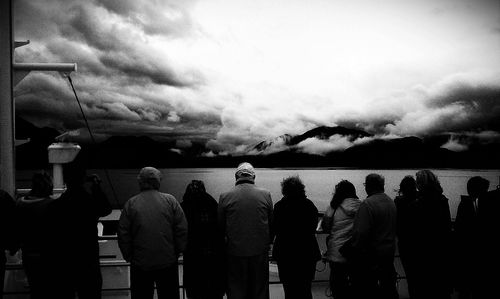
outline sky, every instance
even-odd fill
[[[30,40],[30,45],[15,49],[15,61],[20,62],[76,62],[79,70],[71,75],[91,128],[100,141],[112,135],[144,135],[163,140],[172,140],[181,152],[196,143],[206,145],[208,155],[235,153],[262,140],[286,134],[296,135],[321,125],[359,128],[381,138],[431,135],[445,133],[459,134],[487,142],[500,141],[500,0],[240,0],[179,0],[87,0],[14,0],[14,34],[16,40]],[[84,124],[70,87],[64,75],[56,73],[32,72],[15,89],[16,112],[38,126],[48,126],[64,131],[83,128]],[[336,136],[328,140],[309,140],[301,145],[305,153],[347,147],[346,140]],[[459,151],[467,148],[466,141],[451,138],[445,147]]]

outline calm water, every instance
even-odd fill
[[[261,168],[256,170],[256,184],[270,190],[274,203],[281,198],[280,182],[286,177],[293,175],[299,175],[305,184],[307,196],[314,202],[320,211],[324,211],[329,203],[334,185],[342,179],[347,179],[355,185],[358,196],[362,199],[366,197],[363,184],[366,175],[373,172],[382,174],[386,180],[386,193],[393,198],[397,195],[397,189],[402,178],[406,175],[415,175],[416,170],[371,170],[349,169],[273,169]],[[161,169],[163,176],[161,191],[173,194],[178,199],[182,198],[187,185],[191,180],[195,179],[204,181],[207,190],[214,198],[218,199],[219,195],[234,186],[234,168],[182,168],[180,169]],[[455,217],[457,205],[461,195],[466,194],[466,181],[473,176],[482,176],[490,181],[490,189],[496,188],[499,183],[500,170],[432,170],[438,176],[443,187],[445,196],[450,199],[450,211],[453,218]],[[117,198],[113,196],[109,184],[102,170],[94,171],[101,176],[105,190],[114,205],[120,205],[133,195],[139,191],[136,180],[138,169],[126,169],[124,170],[108,170]],[[31,172],[23,171],[18,173],[18,188],[29,188]]]

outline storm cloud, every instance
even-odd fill
[[[77,62],[79,71],[71,75],[85,112],[94,131],[102,136],[121,135],[145,135],[177,141],[177,146],[184,149],[195,143],[206,143],[207,155],[241,153],[260,141],[286,134],[296,135],[319,126],[344,126],[364,130],[380,138],[433,135],[447,133],[470,137],[450,139],[444,148],[462,150],[478,140],[497,142],[500,129],[500,79],[498,54],[499,20],[492,1],[483,1],[479,4],[460,1],[452,5],[446,0],[401,4],[396,1],[384,0],[385,5],[373,6],[369,2],[350,5],[313,1],[305,8],[299,0],[290,5],[285,1],[270,6],[266,1],[234,1],[230,3],[195,1],[176,1],[52,0],[34,1],[14,1],[15,40],[29,39],[31,43],[14,51],[17,62]],[[40,126],[50,126],[62,131],[82,128],[84,124],[66,77],[60,74],[32,72],[15,88],[16,113]],[[322,155],[333,150],[342,150],[364,140],[352,141],[333,135],[329,140],[309,139],[296,146],[300,151]]]
[[[67,1],[49,0],[45,1],[15,1],[15,31],[17,40],[30,39],[31,44],[16,50],[16,62],[77,62],[78,72],[71,75],[85,112],[98,132],[110,134],[137,134],[169,136],[172,130],[171,123],[188,127],[183,132],[190,131],[188,122],[199,125],[198,116],[206,118],[208,126],[194,134],[197,139],[204,132],[213,135],[214,109],[190,109],[191,101],[181,90],[197,89],[204,81],[203,76],[196,69],[177,65],[171,61],[167,51],[159,55],[159,50],[148,44],[150,34],[159,35],[164,39],[176,38],[189,35],[192,29],[185,7],[166,3],[165,7],[172,7],[172,14],[181,14],[185,17],[173,17],[168,24],[169,30],[160,30],[166,26],[165,18],[150,16],[156,6],[148,1]],[[34,72],[24,79],[15,89],[16,107],[18,113],[39,125],[52,126],[60,130],[79,128],[83,123],[72,92],[64,76],[59,74]]]

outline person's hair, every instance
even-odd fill
[[[383,176],[379,174],[373,173],[368,175],[367,175],[365,179],[365,183],[366,189],[371,191],[374,192],[384,192],[384,188],[385,180]]]
[[[187,185],[186,190],[183,196],[183,201],[189,201],[196,198],[200,198],[199,195],[206,193],[206,190],[203,181],[199,180],[193,180]]]
[[[37,197],[47,197],[53,194],[53,183],[51,178],[49,174],[45,172],[38,172],[32,175],[32,184],[31,189],[29,193],[30,196]]]
[[[482,177],[478,176],[473,176],[475,177],[470,178],[467,183],[467,191],[470,196],[476,197],[488,191],[490,183],[488,180]]]
[[[284,197],[289,198],[301,198],[305,197],[305,186],[302,182],[298,175],[294,176],[291,176],[282,180],[281,185],[281,191]]]
[[[404,177],[400,183],[400,187],[398,191],[399,195],[405,196],[409,196],[411,197],[416,195],[417,191],[416,182],[413,176],[409,175],[408,175]]]
[[[416,182],[418,191],[427,194],[442,194],[443,190],[439,181],[439,180],[435,174],[429,170],[421,170],[416,173]]]
[[[334,193],[330,202],[331,209],[335,209],[339,207],[346,198],[358,198],[354,185],[349,181],[347,180],[341,180],[335,187]]]

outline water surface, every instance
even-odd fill
[[[358,196],[362,199],[366,197],[366,193],[363,184],[365,176],[374,172],[383,175],[386,181],[386,193],[393,198],[397,195],[397,189],[402,178],[407,175],[415,175],[417,170],[411,169],[391,170],[339,169],[324,169],[320,168],[298,169],[268,168],[257,168],[256,173],[256,184],[270,190],[274,203],[281,198],[280,182],[285,178],[292,175],[299,175],[305,184],[307,197],[312,200],[320,211],[324,211],[330,201],[334,185],[342,179],[346,179],[352,182],[356,188]],[[221,193],[228,190],[234,186],[234,169],[230,168],[175,168],[173,169],[161,169],[163,176],[161,190],[181,199],[189,182],[194,179],[204,181],[208,193],[217,199]],[[466,181],[473,176],[482,176],[490,181],[490,189],[496,188],[499,183],[500,175],[500,170],[472,170],[436,169],[432,171],[438,176],[444,191],[445,196],[450,200],[450,211],[453,218],[455,217],[457,205],[461,195],[466,195]],[[139,169],[113,169],[108,171],[116,194],[114,197],[103,170],[89,170],[89,172],[97,172],[103,179],[103,186],[113,205],[120,206],[129,198],[139,191],[136,179]],[[29,188],[29,179],[32,173],[28,171],[20,171],[18,175],[18,188]]]

